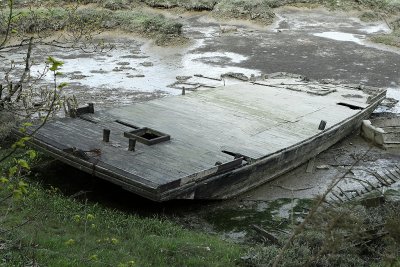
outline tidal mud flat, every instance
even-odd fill
[[[384,23],[365,23],[343,13],[329,13],[323,10],[303,10],[292,8],[284,8],[279,11],[276,23],[269,27],[250,27],[235,21],[226,24],[232,27],[229,32],[222,32],[220,23],[199,15],[183,16],[185,34],[193,41],[183,46],[163,48],[154,46],[150,42],[130,37],[107,37],[107,41],[115,45],[114,49],[101,53],[83,53],[79,51],[67,51],[51,47],[35,47],[35,67],[33,73],[43,68],[42,62],[46,55],[51,55],[64,61],[63,76],[60,80],[70,83],[68,92],[74,93],[80,103],[93,102],[99,108],[107,108],[182,93],[179,89],[168,87],[180,77],[187,76],[191,77],[189,81],[202,83],[212,86],[221,86],[225,83],[236,83],[241,81],[235,79],[213,80],[195,77],[195,73],[218,79],[224,73],[232,72],[261,78],[262,74],[281,71],[296,73],[315,79],[333,79],[339,82],[370,85],[390,88],[388,96],[399,100],[399,50],[374,44],[368,41],[369,36],[389,30]],[[291,219],[289,211],[295,207],[299,214],[303,202],[296,199],[307,199],[323,192],[334,178],[341,175],[352,162],[370,146],[365,140],[355,135],[349,137],[317,157],[315,165],[316,169],[311,173],[306,172],[304,165],[269,183],[232,201],[192,204],[174,202],[157,208],[148,203],[155,213],[173,213],[164,210],[177,209],[184,215],[180,220],[189,227],[197,227],[221,233],[225,236],[239,240],[246,239],[249,232],[248,225],[267,223],[272,212],[276,219]],[[391,168],[398,160],[398,151],[383,151],[377,148],[373,148],[354,174],[365,178],[368,169]],[[89,190],[94,199],[109,198],[106,202],[113,202],[113,195],[102,195],[102,190],[90,183]],[[378,112],[398,113],[397,105],[389,107],[379,107]],[[350,190],[361,185],[344,181],[343,190]],[[124,204],[121,208],[130,211],[140,209],[137,205]],[[16,61],[22,59],[23,54],[14,56]],[[203,223],[199,226],[194,223],[200,219]],[[117,200],[112,205],[119,205]],[[49,75],[47,81],[52,81]]]

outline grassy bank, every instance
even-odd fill
[[[384,19],[390,22],[394,30],[392,34],[381,35],[372,38],[373,41],[390,45],[399,46],[399,35],[397,18],[400,14],[400,1],[394,0],[270,0],[132,0],[89,0],[81,1],[81,6],[75,11],[76,1],[64,0],[60,6],[60,1],[46,0],[31,5],[19,0],[16,3],[17,8],[12,28],[15,35],[19,34],[59,30],[65,30],[73,33],[94,32],[101,30],[108,30],[121,29],[127,32],[131,32],[155,39],[157,44],[161,45],[175,42],[178,40],[182,41],[182,25],[178,19],[174,19],[149,11],[148,7],[159,9],[174,9],[178,12],[191,11],[208,11],[211,16],[223,20],[235,19],[248,20],[265,25],[272,23],[275,17],[274,9],[288,5],[313,8],[318,7],[324,7],[329,9],[346,11],[355,10],[359,12],[361,19],[367,21]],[[0,16],[6,17],[7,12],[2,12]],[[4,27],[0,25],[0,32],[4,32]]]
[[[28,7],[17,8],[13,10],[14,17],[11,24],[12,34],[15,36],[24,36],[27,34],[39,34],[42,36],[47,33],[50,35],[55,31],[64,31],[75,38],[79,36],[88,35],[92,35],[105,30],[120,30],[141,35],[150,38],[155,39],[157,44],[161,45],[166,44],[171,40],[182,38],[182,24],[176,20],[168,18],[162,15],[144,11],[140,9],[109,10],[105,8],[93,6],[83,6],[77,9],[69,6],[59,7],[53,7],[49,5],[45,7]],[[7,30],[6,23],[0,24],[0,34],[4,34]],[[7,11],[0,14],[0,21],[5,21],[8,15]]]
[[[103,208],[93,204],[86,204],[64,197],[56,192],[46,191],[39,187],[31,187],[29,196],[18,204],[2,203],[0,212],[2,216],[1,231],[7,231],[1,234],[1,241],[0,257],[6,266],[25,266],[35,261],[41,266],[210,266],[233,266],[243,252],[240,247],[221,240],[216,237],[186,230],[171,222],[157,218],[142,218]]]
[[[28,194],[17,202],[12,198],[7,198],[7,189],[0,190],[0,252],[1,266],[234,266],[244,251],[242,247],[223,241],[217,237],[194,231],[185,230],[180,226],[163,218],[142,218],[133,214],[128,214],[102,207],[94,203],[87,203],[73,199],[62,194],[54,188],[47,189],[29,180]],[[9,162],[0,164],[6,170],[9,166]]]

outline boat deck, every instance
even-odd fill
[[[226,172],[261,159],[271,154],[313,137],[321,132],[318,128],[321,120],[326,121],[326,129],[345,121],[367,107],[372,97],[367,91],[344,85],[323,84],[303,81],[299,78],[281,79],[276,78],[253,83],[244,83],[212,89],[202,90],[179,96],[172,96],[132,105],[83,115],[78,118],[66,118],[48,123],[40,129],[35,139],[36,144],[63,160],[86,171],[119,184],[129,190],[155,200],[163,200],[173,197],[162,194],[172,189],[188,187],[199,181],[220,173]],[[109,129],[111,133],[109,142],[103,142],[103,129]],[[128,150],[129,138],[136,138],[135,151]]]

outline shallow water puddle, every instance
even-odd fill
[[[342,41],[353,42],[362,45],[365,38],[365,35],[353,34],[341,32],[335,32],[334,31],[330,32],[315,33],[312,35],[319,37],[330,39],[338,41]]]
[[[306,199],[290,199],[284,198],[271,201],[242,201],[243,204],[238,207],[223,207],[204,214],[199,213],[199,216],[203,218],[214,227],[216,231],[220,232],[225,237],[236,241],[241,242],[257,237],[257,235],[254,229],[254,225],[262,228],[272,233],[281,231],[289,228],[300,222],[313,201]]]
[[[390,113],[399,114],[400,112],[400,87],[389,87],[387,89],[386,98],[388,99],[383,102],[398,102],[391,105],[381,105],[376,109],[374,113]]]

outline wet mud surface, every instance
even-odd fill
[[[38,71],[43,68],[43,56],[51,55],[66,62],[63,68],[64,76],[59,80],[71,83],[66,92],[73,92],[80,103],[94,102],[100,109],[182,93],[180,89],[167,86],[177,81],[176,76],[190,76],[189,81],[212,86],[241,82],[234,79],[212,80],[193,76],[197,74],[217,78],[228,72],[237,72],[258,77],[263,74],[282,71],[300,74],[315,79],[334,79],[340,82],[370,85],[388,88],[388,98],[400,100],[399,75],[400,50],[375,44],[368,41],[369,36],[389,30],[384,23],[365,23],[346,13],[329,13],[324,10],[301,10],[293,8],[285,8],[278,11],[277,21],[269,27],[254,27],[235,21],[225,24],[234,25],[229,32],[221,32],[220,24],[201,15],[182,16],[185,34],[192,40],[187,45],[167,48],[156,47],[149,42],[128,37],[107,37],[116,46],[113,50],[102,53],[84,53],[80,51],[68,51],[46,47],[35,47],[35,60],[37,64],[33,71]],[[53,163],[42,172],[44,177],[43,183],[59,187],[66,194],[78,198],[86,197],[110,207],[147,216],[166,216],[189,228],[208,231],[239,242],[249,240],[256,236],[251,225],[284,229],[289,225],[298,223],[304,215],[312,197],[322,193],[335,178],[342,176],[359,157],[364,156],[354,167],[352,174],[360,179],[376,182],[369,174],[373,171],[392,168],[400,159],[400,150],[384,150],[373,146],[355,133],[316,157],[313,172],[306,172],[306,164],[256,189],[228,201],[173,201],[166,203],[154,203],[124,191],[116,186],[92,177],[60,163]],[[390,101],[378,108],[376,116],[399,113],[399,105]],[[339,183],[341,190],[362,189],[363,185],[348,176]],[[17,62],[23,58],[23,53],[12,55]],[[393,187],[399,188],[399,183],[394,183]],[[49,75],[46,81],[52,81]],[[384,187],[377,190],[385,191]]]

